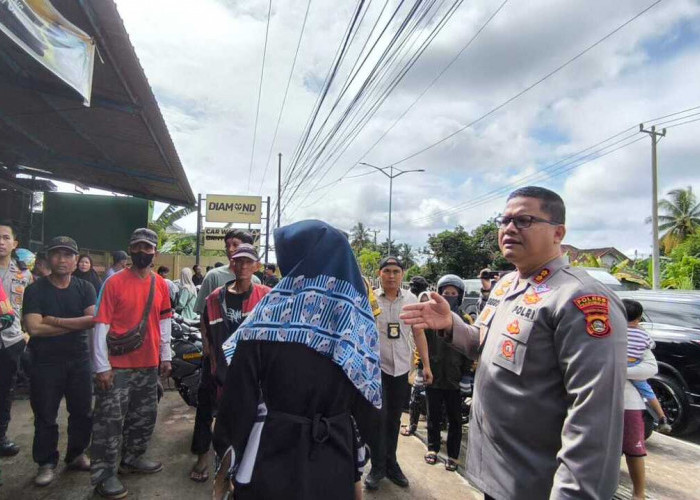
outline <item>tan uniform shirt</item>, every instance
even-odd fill
[[[562,499],[610,499],[617,488],[622,438],[624,385],[626,377],[626,321],[622,304],[616,295],[581,269],[570,267],[558,257],[528,279],[519,279],[516,271],[499,280],[474,327],[455,318],[453,332],[445,337],[459,350],[473,358],[477,358],[481,339],[483,346],[475,379],[475,393],[471,411],[467,460],[467,474],[470,480],[491,497],[513,500]]]
[[[399,319],[403,306],[417,302],[417,298],[410,291],[399,290],[397,298],[393,301],[386,297],[383,291],[380,287],[375,291],[378,304],[381,310],[380,314],[376,318],[377,327],[379,334],[381,368],[384,373],[395,377],[408,373],[412,366],[413,352],[415,348],[412,328]]]
[[[26,270],[24,271],[20,270],[15,261],[11,260],[8,268],[0,268],[0,280],[8,298],[16,314],[16,318],[12,325],[0,333],[0,339],[4,347],[9,347],[23,340],[24,335],[21,329],[20,320],[22,316],[22,305],[25,288],[33,281],[30,271]]]

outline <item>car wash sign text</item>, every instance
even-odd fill
[[[261,212],[262,198],[259,196],[240,196],[218,195],[207,195],[206,200],[206,221],[211,222],[239,223],[260,224],[262,211]]]

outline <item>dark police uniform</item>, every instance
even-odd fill
[[[623,421],[623,399],[626,374],[626,321],[621,301],[612,292],[581,269],[573,268],[557,257],[527,279],[521,279],[515,271],[499,280],[474,327],[454,317],[453,331],[444,336],[455,348],[473,358],[480,356],[475,381],[475,394],[471,411],[467,463],[467,477],[488,495],[497,499],[520,500],[555,499],[610,499],[618,484]]]

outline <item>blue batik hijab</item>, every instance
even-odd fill
[[[378,334],[363,280],[347,238],[343,233],[322,221],[306,220],[277,229],[274,233],[277,261],[283,278],[271,292],[266,295],[235,333],[223,343],[224,353],[229,364],[239,341],[256,340],[301,343],[334,361],[365,398],[376,407],[381,407],[381,379]]]

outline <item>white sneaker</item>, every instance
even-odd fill
[[[34,481],[36,486],[46,486],[50,484],[54,480],[56,476],[55,470],[55,466],[50,465],[39,466],[37,474]]]

